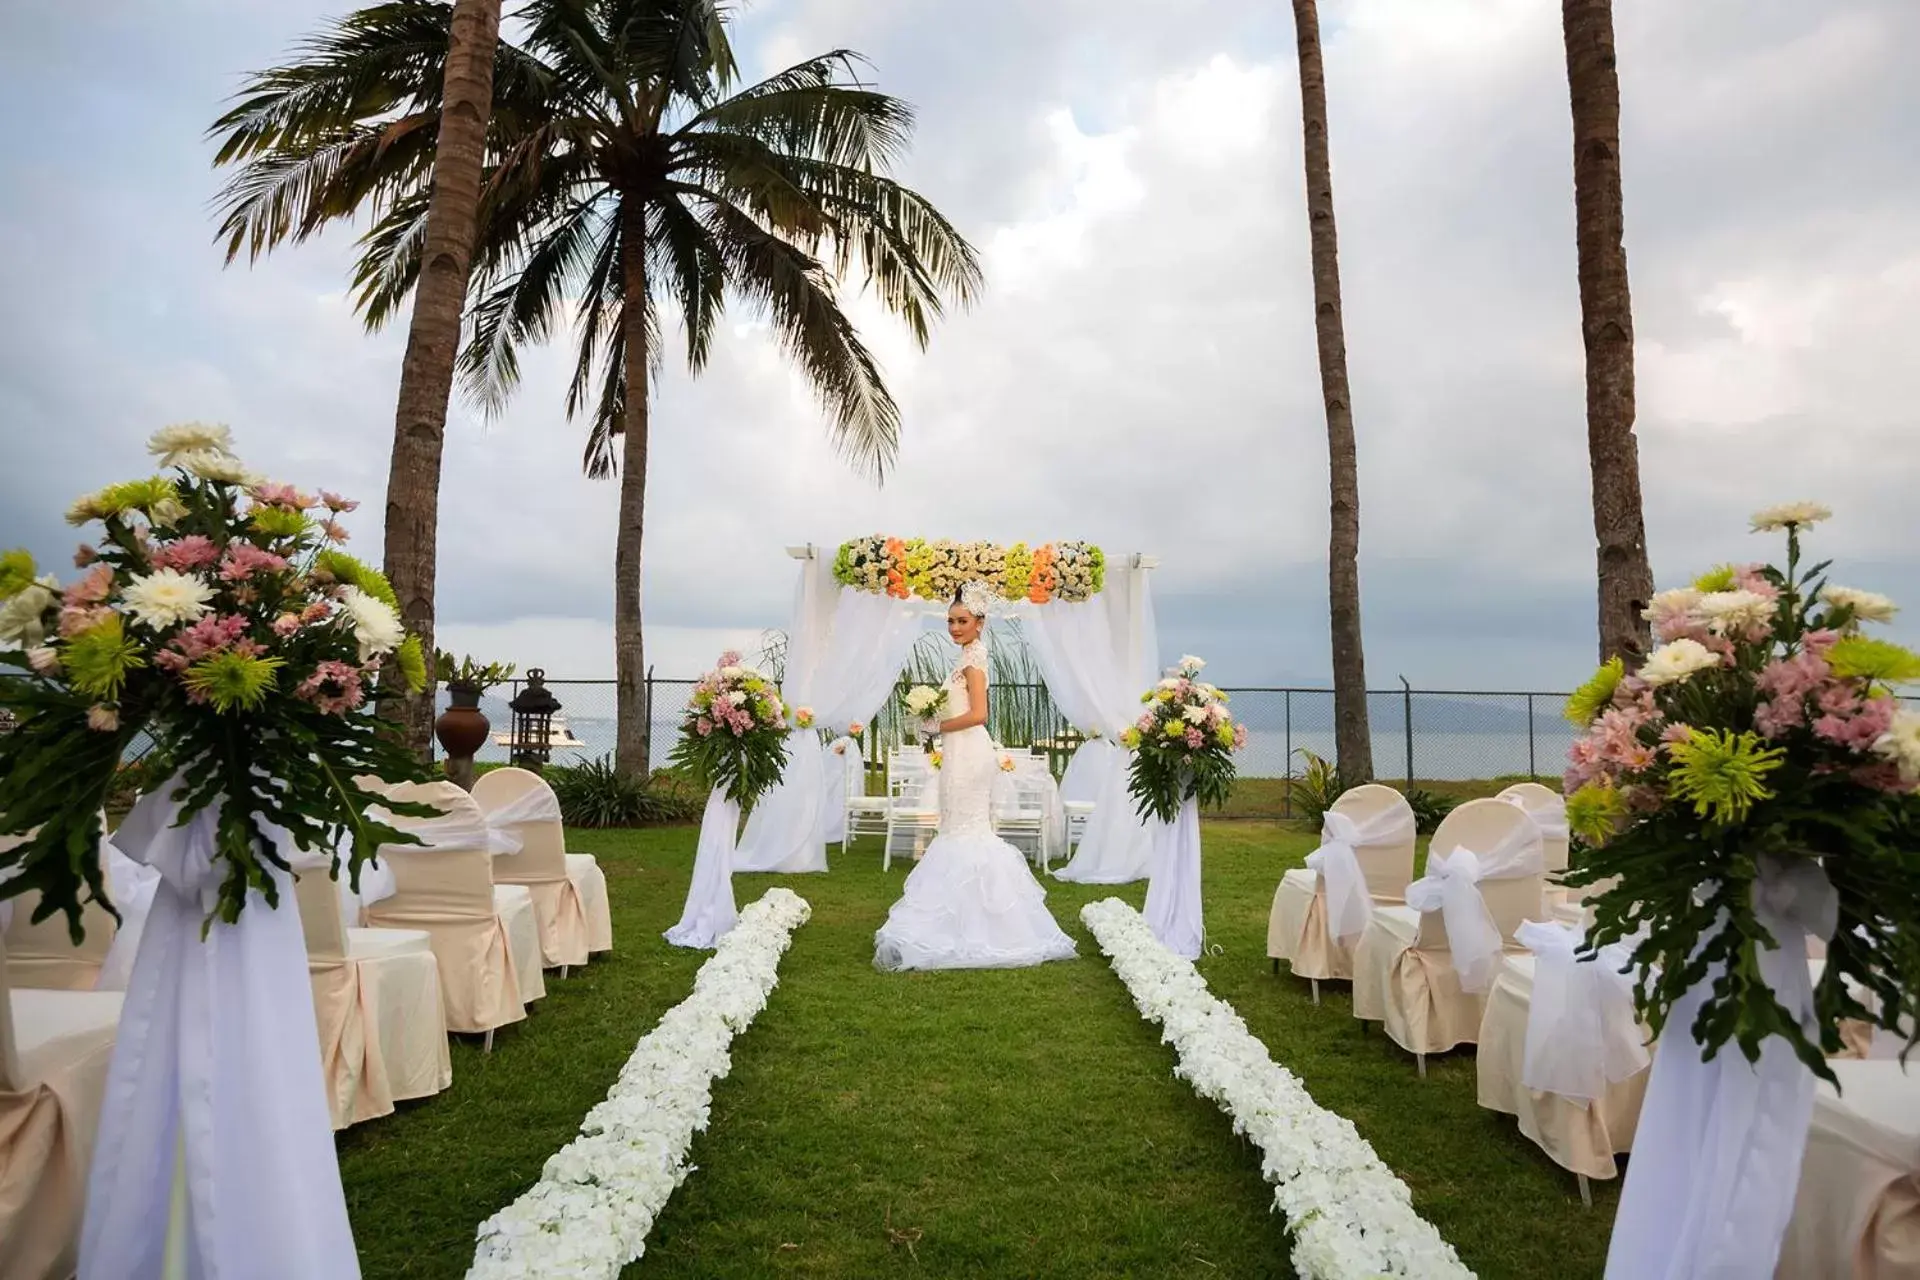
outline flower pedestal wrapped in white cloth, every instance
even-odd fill
[[[710,794],[703,814],[689,892],[680,921],[662,936],[673,945],[695,949],[712,949],[734,926],[738,917],[732,882],[732,860],[740,822],[740,806],[717,787]]]
[[[1276,961],[1286,960],[1295,975],[1317,981],[1352,978],[1352,948],[1366,928],[1374,905],[1401,904],[1413,869],[1417,825],[1411,808],[1399,790],[1368,783],[1345,792],[1324,817],[1321,847],[1308,856],[1306,867],[1287,871],[1276,889],[1269,920],[1267,954]]]
[[[1204,946],[1200,834],[1197,799],[1187,798],[1172,823],[1156,822],[1151,825],[1155,835],[1154,867],[1142,914],[1156,938],[1174,954],[1191,961],[1199,956]]]
[[[273,1276],[285,1280],[350,1280],[360,1274],[342,1191],[314,1028],[314,1009],[292,875],[274,872],[282,909],[272,910],[255,890],[236,923],[216,922],[201,936],[222,873],[213,859],[217,809],[208,808],[177,828],[178,807],[153,795],[138,802],[114,838],[121,851],[161,873],[123,1007],[90,1175],[78,1270],[82,1280],[116,1280],[161,1274],[177,1150],[183,1154],[187,1205],[186,1273],[191,1277]]]
[[[816,731],[799,729],[787,736],[788,759],[779,782],[758,799],[733,852],[733,866],[736,871],[793,874],[827,872],[828,810],[841,805],[843,791],[826,788],[827,770],[821,759],[825,753]]]
[[[1673,1004],[1652,1070],[1636,1143],[1615,1221],[1606,1271],[1607,1280],[1741,1280],[1772,1275],[1793,1209],[1815,1096],[1815,1077],[1781,1036],[1766,1038],[1754,1063],[1729,1042],[1708,1062],[1688,1032],[1717,973],[1712,973]],[[1808,936],[1830,939],[1836,924],[1837,899],[1823,872],[1809,861],[1763,868],[1755,887],[1754,915],[1780,945],[1759,953],[1759,972],[1786,1011],[1812,1027],[1813,987],[1806,959]]]

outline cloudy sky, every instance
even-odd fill
[[[1318,681],[1327,673],[1325,449],[1311,323],[1296,71],[1288,6],[1268,0],[756,0],[738,19],[735,42],[751,75],[839,45],[860,49],[921,118],[906,180],[933,198],[982,250],[990,283],[980,306],[944,324],[923,356],[858,298],[852,302],[904,408],[900,466],[880,490],[835,461],[813,401],[750,314],[736,308],[701,381],[670,371],[656,409],[646,586],[651,656],[662,674],[692,672],[722,640],[782,624],[794,572],[781,547],[873,532],[1037,540],[1080,537],[1162,557],[1156,585],[1163,648],[1211,655],[1223,683]],[[1852,583],[1920,599],[1914,349],[1920,340],[1919,8],[1907,0],[1618,0],[1627,220],[1638,343],[1641,456],[1656,577],[1668,584],[1713,561],[1772,552],[1743,529],[1752,506],[1814,496],[1839,510],[1819,538]],[[1364,614],[1370,677],[1431,687],[1564,688],[1592,664],[1593,588],[1565,73],[1556,6],[1532,0],[1324,0],[1322,12],[1361,482]],[[258,469],[362,496],[353,549],[375,559],[403,330],[365,336],[343,294],[351,234],[285,251],[258,267],[222,269],[207,204],[218,183],[202,131],[245,71],[268,65],[339,6],[326,0],[100,0],[0,8],[0,373],[0,542],[63,561],[74,540],[58,519],[70,495],[141,470],[146,433],[181,418],[229,421]],[[614,487],[579,475],[582,428],[563,417],[564,344],[533,359],[515,404],[493,421],[455,405],[443,489],[440,611],[445,642],[571,677],[609,675]]]

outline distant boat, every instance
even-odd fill
[[[567,725],[564,716],[556,713],[549,720],[546,745],[549,750],[585,747],[587,744],[573,735]],[[511,749],[516,745],[513,734],[509,732],[493,734],[493,740],[496,745]]]

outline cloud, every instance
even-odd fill
[[[1206,652],[1225,682],[1317,681],[1329,669],[1325,620],[1326,450],[1311,306],[1293,31],[1283,7],[1242,0],[981,1],[962,12],[929,0],[772,0],[745,11],[736,39],[753,75],[831,47],[862,49],[879,84],[914,101],[921,123],[906,171],[981,247],[990,286],[977,308],[943,322],[924,355],[853,286],[847,298],[903,407],[902,455],[884,489],[858,478],[835,455],[818,404],[752,313],[732,310],[698,383],[670,358],[655,406],[647,525],[646,618],[655,668],[688,675],[719,646],[783,623],[792,588],[784,546],[881,530],[1009,540],[1078,537],[1159,554],[1160,635],[1168,653]],[[1524,0],[1376,0],[1322,5],[1345,314],[1361,465],[1364,617],[1375,685],[1566,686],[1592,661],[1594,592],[1564,55],[1556,14]],[[1773,550],[1743,531],[1750,507],[1810,495],[1840,509],[1820,541],[1862,585],[1920,598],[1919,525],[1905,459],[1916,423],[1904,369],[1920,330],[1919,179],[1910,165],[1920,94],[1893,54],[1920,36],[1920,14],[1898,0],[1700,2],[1618,5],[1628,235],[1638,348],[1639,430],[1650,544],[1662,580]],[[377,556],[401,333],[364,336],[343,292],[351,237],[334,235],[251,268],[220,269],[205,203],[216,187],[200,132],[243,70],[266,65],[329,11],[316,3],[199,2],[159,15],[132,3],[0,14],[0,108],[47,123],[0,141],[0,408],[9,465],[0,469],[0,541],[63,557],[73,540],[57,519],[68,494],[132,471],[151,427],[188,416],[231,420],[259,467],[364,497],[352,549]],[[579,475],[583,428],[561,414],[565,344],[532,354],[514,405],[492,422],[455,405],[442,483],[441,614],[448,642],[574,677],[609,674],[615,487]]]

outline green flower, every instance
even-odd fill
[[[1219,746],[1226,749],[1231,749],[1234,742],[1234,733],[1231,724],[1227,722],[1223,722],[1216,728],[1214,736]]]
[[[1565,707],[1565,718],[1578,727],[1583,728],[1591,724],[1610,703],[1625,675],[1624,663],[1617,655],[1601,666],[1594,675],[1571,695]]]
[[[410,693],[418,693],[425,689],[427,682],[426,668],[421,640],[417,634],[409,634],[394,653],[394,661]]]
[[[301,537],[313,526],[312,520],[303,512],[276,507],[263,507],[252,508],[247,515],[248,522],[254,530],[272,539],[289,539]]]
[[[1588,844],[1601,845],[1615,833],[1626,816],[1627,810],[1624,798],[1617,788],[1607,782],[1590,782],[1576,790],[1566,801],[1567,822],[1570,830]]]
[[[184,682],[189,690],[211,702],[217,712],[224,714],[238,707],[247,710],[257,709],[275,684],[277,670],[285,664],[282,658],[250,656],[228,650],[211,655],[192,664],[184,674]]]
[[[1849,635],[1834,643],[1826,658],[1835,674],[1844,678],[1860,678],[1888,683],[1904,683],[1920,679],[1920,655],[1895,643],[1859,635]]]
[[[0,554],[0,599],[12,598],[34,582],[36,566],[30,553],[23,549],[13,549]]]
[[[1765,775],[1779,767],[1786,753],[1781,748],[1762,748],[1756,733],[1695,729],[1687,740],[1672,743],[1668,751],[1674,767],[1668,778],[1668,793],[1674,800],[1693,803],[1696,815],[1724,825],[1742,820],[1754,803],[1774,795],[1763,782]]]
[[[1700,576],[1693,584],[1693,589],[1704,594],[1730,591],[1736,588],[1736,570],[1730,565],[1721,565]]]
[[[123,617],[117,613],[110,613],[105,619],[70,639],[64,647],[62,658],[75,688],[93,698],[105,701],[116,701],[129,671],[147,666],[140,654],[140,645],[125,635]]]
[[[93,497],[101,516],[120,516],[133,509],[146,513],[155,524],[166,526],[186,515],[186,508],[178,499],[175,483],[167,477],[158,476],[110,484]]]
[[[338,582],[357,587],[368,595],[380,600],[398,611],[400,607],[396,593],[383,574],[343,551],[328,549],[320,552],[315,559],[314,571],[331,577]]]

